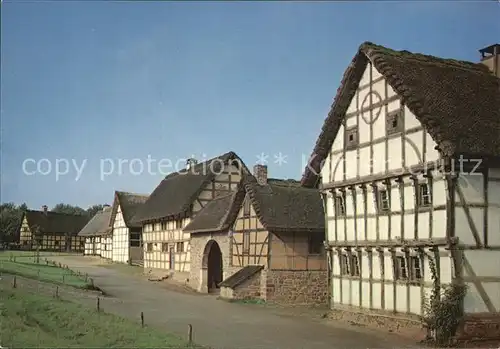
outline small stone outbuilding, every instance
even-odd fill
[[[189,285],[200,292],[218,292],[222,298],[233,299],[256,299],[283,304],[298,305],[321,305],[327,303],[326,258],[323,245],[324,237],[324,216],[321,198],[317,190],[302,188],[297,181],[267,178],[267,166],[257,165],[254,169],[254,175],[245,176],[238,190],[213,200],[183,229],[191,234],[192,259]]]

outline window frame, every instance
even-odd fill
[[[391,206],[390,201],[389,190],[384,188],[377,188],[377,206],[379,213],[387,213],[391,211]],[[385,208],[384,205],[384,201],[387,205]],[[382,198],[383,194],[385,194],[385,198]]]
[[[355,126],[347,127],[346,126],[344,134],[345,136],[344,141],[344,145],[346,150],[352,150],[357,148],[359,144],[359,132],[358,127],[356,124]]]
[[[344,194],[339,194],[334,196],[334,204],[335,216],[338,217],[342,217],[346,216],[346,199]]]
[[[430,191],[430,187],[428,183],[419,183],[417,184],[418,194],[418,206],[422,208],[431,207],[432,205],[432,195]],[[423,193],[424,189],[425,187],[426,194]]]
[[[248,255],[249,253],[250,255],[250,233],[249,231],[245,231],[241,234],[243,234],[242,249],[242,254]]]
[[[386,116],[386,134],[387,136],[400,133],[403,132],[404,128],[404,120],[402,111],[399,109],[389,112]],[[393,126],[395,121],[396,121],[396,126]]]

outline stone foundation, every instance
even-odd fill
[[[389,332],[393,332],[418,340],[424,340],[427,335],[427,331],[424,329],[420,320],[417,316],[407,316],[376,310],[372,310],[357,308],[348,308],[341,305],[334,305],[328,316],[329,319],[362,325],[373,328],[377,328]]]
[[[282,305],[325,305],[327,301],[327,288],[326,271],[305,271],[283,270],[267,270],[265,269],[253,275],[248,279],[233,288],[225,287],[221,288],[221,298],[240,300],[258,299]]]
[[[480,314],[469,314],[465,316],[463,325],[460,329],[457,337],[461,340],[500,340],[500,313],[482,313]]]
[[[327,272],[322,270],[318,271],[286,270],[267,270],[262,274],[265,274],[266,295],[266,301],[288,305],[326,305],[328,297],[327,284]]]

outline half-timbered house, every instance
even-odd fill
[[[109,232],[110,228],[109,224],[111,215],[111,206],[105,206],[101,211],[97,212],[78,234],[78,236],[85,238],[85,244],[84,255],[95,256],[101,256],[101,236]]]
[[[80,230],[88,223],[89,217],[85,215],[78,215],[52,212],[48,210],[47,206],[43,206],[41,211],[31,210],[27,210],[23,215],[20,228],[20,244],[23,249],[38,249],[48,251],[57,251],[80,252],[84,252],[84,238],[77,235]]]
[[[111,260],[115,262],[134,264],[142,264],[143,258],[142,235],[142,225],[137,222],[133,222],[132,219],[140,207],[146,202],[148,195],[138,194],[120,191],[116,191],[110,215],[109,225],[111,228],[111,234],[106,235],[108,243],[111,235]]]
[[[201,292],[209,292],[220,291],[220,295],[225,298],[236,299],[252,298],[287,304],[326,304],[326,258],[323,247],[324,235],[324,214],[320,193],[314,189],[302,188],[298,181],[267,178],[267,166],[255,165],[254,176],[247,175],[239,189],[229,194],[216,198],[205,206],[183,230],[191,234],[191,262],[190,285]]]
[[[190,234],[182,230],[197,213],[209,202],[218,196],[236,189],[241,181],[241,173],[247,171],[245,166],[239,157],[233,152],[230,152],[202,163],[197,163],[195,159],[188,159],[185,169],[167,175],[153,192],[134,218],[134,221],[142,223],[143,229],[144,251],[144,267],[146,272],[162,277],[171,276],[180,281],[186,281],[189,277],[191,255],[190,254]]]
[[[500,146],[500,81],[485,65],[393,50],[370,43],[363,43],[345,73],[302,179],[303,186],[321,188],[327,219],[330,297],[333,309],[350,310],[342,313],[398,315],[418,321],[423,313],[424,296],[428,296],[433,279],[430,262],[436,265],[439,283],[463,282],[470,286],[462,305],[467,315],[465,323],[491,323],[491,328],[484,326],[482,336],[500,336]],[[497,68],[499,44],[485,49],[483,61]]]

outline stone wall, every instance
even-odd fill
[[[241,300],[258,299],[262,299],[261,294],[261,275],[262,271],[253,275],[249,278],[233,289],[233,298]]]
[[[265,295],[266,301],[289,305],[326,305],[328,297],[327,278],[327,271],[286,270],[267,270],[265,280]]]
[[[208,291],[204,274],[203,265],[203,260],[205,248],[210,240],[214,240],[218,244],[222,254],[223,266],[223,280],[235,273],[239,268],[231,267],[230,264],[231,259],[230,250],[230,239],[227,232],[223,232],[219,233],[196,233],[191,235],[190,247],[191,263],[188,285],[199,292],[207,293]]]
[[[466,315],[463,325],[459,332],[458,337],[459,339],[474,340],[483,340],[500,339],[500,313],[483,313],[481,314],[472,314]]]

